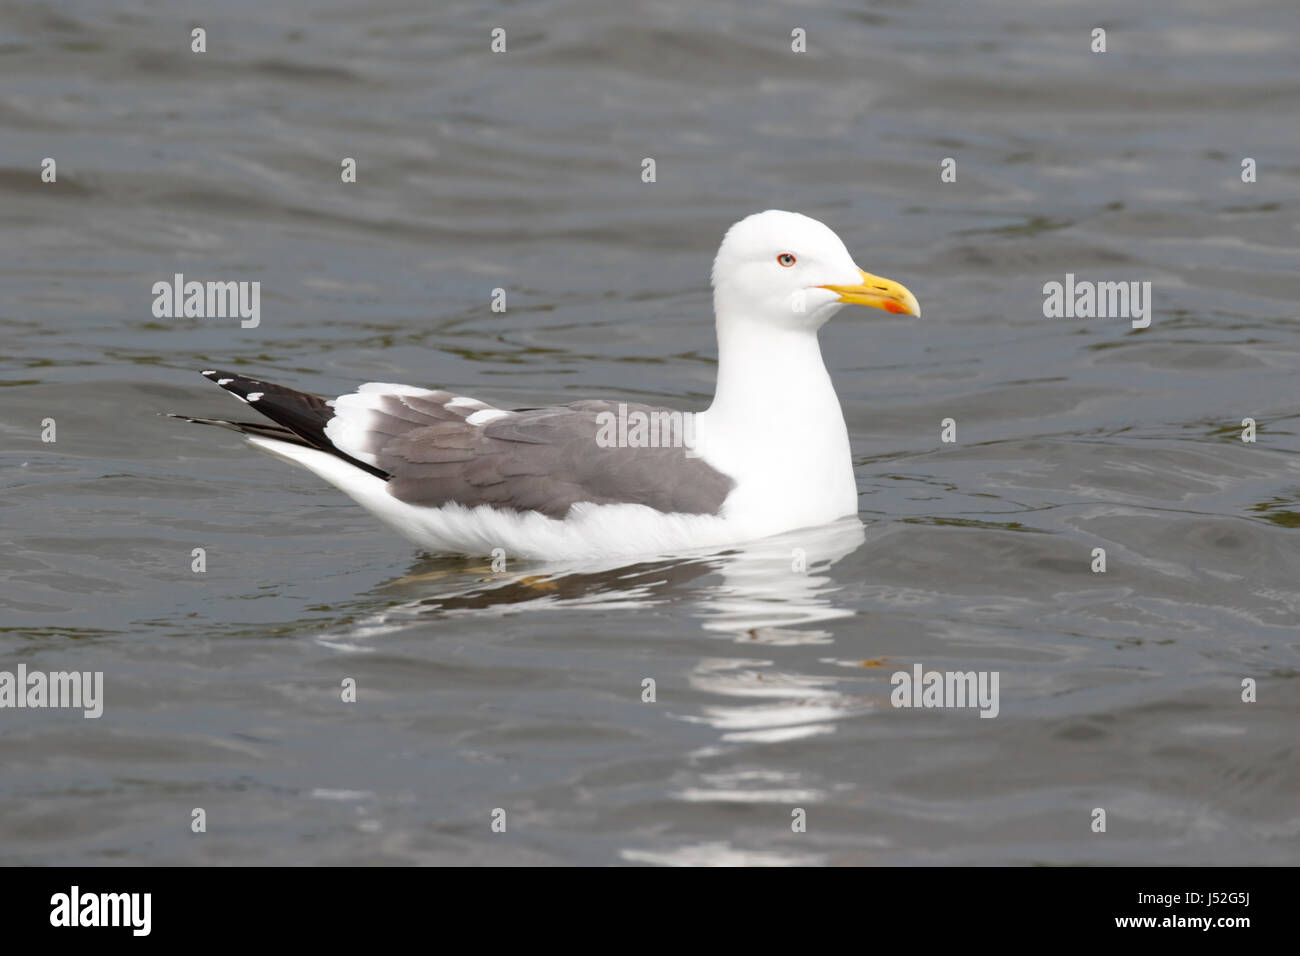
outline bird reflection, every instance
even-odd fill
[[[690,745],[666,795],[680,803],[813,804],[824,800],[831,784],[819,774],[764,759],[770,745],[836,732],[838,722],[876,707],[866,672],[845,671],[824,647],[836,639],[825,623],[856,613],[836,600],[848,582],[833,567],[865,543],[865,528],[856,517],[826,526],[798,531],[713,553],[663,556],[631,563],[600,565],[527,565],[494,572],[489,565],[467,565],[463,558],[425,558],[401,578],[381,586],[378,595],[392,602],[378,614],[323,642],[342,650],[363,650],[382,642],[383,636],[436,620],[579,609],[635,612],[669,603],[700,624],[698,650],[659,675],[666,698],[674,703],[657,712],[665,721],[712,728],[712,740]],[[707,842],[696,847],[625,847],[625,859],[664,863],[729,860],[774,863],[816,862],[821,858],[767,846],[758,856],[741,846],[719,848]],[[665,741],[678,735],[665,725]]]
[[[416,564],[406,576],[382,586],[381,593],[398,601],[373,618],[353,626],[347,639],[325,638],[325,644],[344,650],[361,649],[356,639],[371,639],[440,617],[499,615],[559,609],[640,610],[672,602],[698,620],[703,632],[748,645],[743,655],[705,655],[683,676],[690,686],[720,700],[677,719],[711,725],[721,732],[721,741],[774,742],[833,731],[835,719],[871,708],[865,699],[838,692],[839,676],[778,672],[771,661],[754,656],[761,647],[833,644],[833,634],[817,625],[855,613],[834,600],[841,587],[830,572],[833,566],[865,542],[865,529],[854,516],[825,526],[797,531],[712,553],[658,557],[634,563],[531,565],[494,573],[489,565],[466,566],[464,559],[428,558]]]
[[[685,605],[707,631],[736,635],[737,639],[778,644],[819,643],[830,639],[825,633],[805,626],[853,614],[832,601],[836,587],[826,570],[862,545],[866,531],[855,516],[826,526],[792,532],[718,552],[657,557],[629,564],[625,560],[602,563],[530,564],[511,570],[494,572],[490,565],[466,567],[462,559],[430,558],[418,563],[407,575],[382,587],[386,596],[406,599],[383,613],[393,623],[427,614],[488,613],[559,607],[642,609],[671,601]]]

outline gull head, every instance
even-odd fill
[[[714,262],[712,277],[715,311],[720,321],[738,319],[762,322],[780,327],[816,330],[846,304],[869,306],[892,313],[921,316],[916,297],[901,284],[860,270],[839,237],[827,225],[801,214],[772,209],[741,219],[727,231]]]

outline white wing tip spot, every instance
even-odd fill
[[[486,408],[475,412],[466,417],[465,421],[471,425],[480,426],[507,416],[511,413],[498,409]]]
[[[264,394],[263,392],[250,392],[246,397],[247,402],[253,402],[261,400]]]
[[[487,407],[484,402],[465,396],[458,396],[445,403],[445,407],[458,409],[467,408],[486,409]]]
[[[229,384],[234,380],[231,378],[223,378],[217,380],[216,383],[220,386],[224,386]]]

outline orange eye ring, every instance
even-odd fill
[[[784,253],[777,256],[777,262],[783,267],[792,267],[797,261],[794,255],[788,253]]]

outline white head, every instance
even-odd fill
[[[729,229],[715,259],[712,276],[715,310],[720,322],[739,319],[769,323],[786,328],[817,329],[845,304],[867,305],[895,313],[921,315],[914,295],[899,283],[866,273],[856,265],[840,238],[823,223],[801,214],[772,209],[744,218]]]

